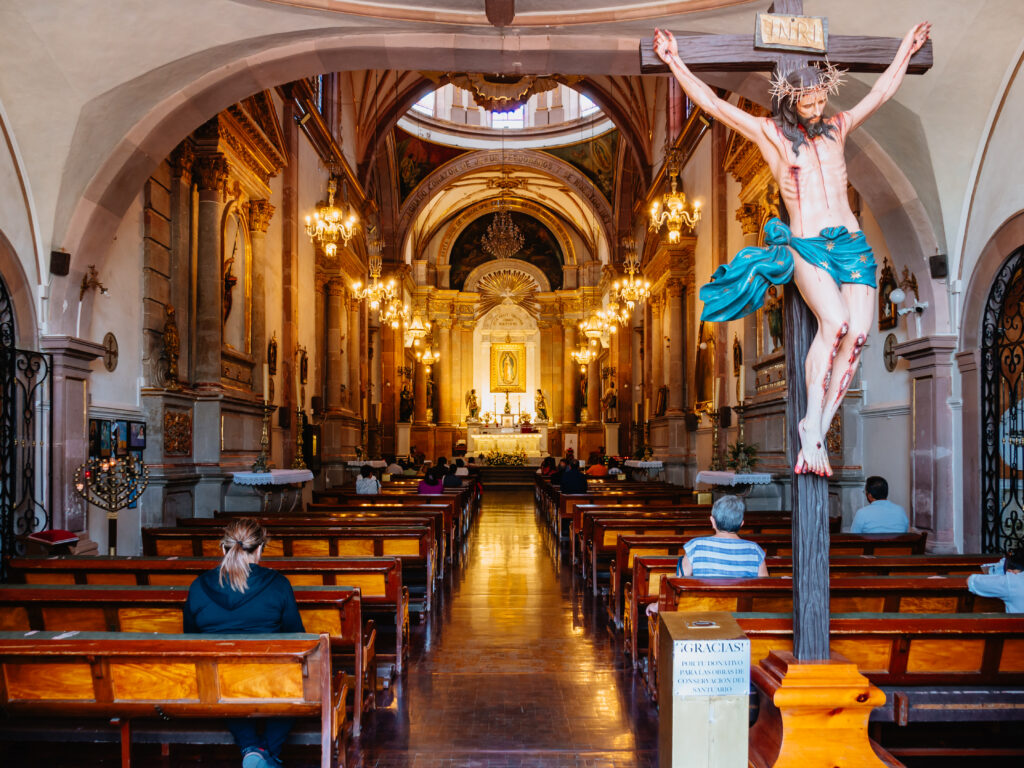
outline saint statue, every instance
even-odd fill
[[[414,401],[413,394],[408,382],[404,382],[400,394],[400,405],[399,422],[411,422],[414,411]]]
[[[537,420],[546,422],[549,419],[547,409],[546,400],[542,390],[538,388],[536,391],[535,400],[535,411],[537,415]]]
[[[179,388],[178,375],[178,363],[180,352],[180,338],[176,324],[175,309],[173,305],[168,304],[165,309],[165,323],[163,331],[163,342],[164,352],[167,362],[167,370],[165,386],[169,389],[175,389]]]
[[[784,343],[783,322],[783,304],[782,299],[778,294],[778,289],[775,285],[771,285],[768,290],[768,297],[764,305],[768,328],[773,347],[772,353],[782,348]]]
[[[930,37],[930,23],[913,26],[903,39],[892,63],[862,100],[848,110],[825,117],[828,96],[840,86],[842,73],[832,66],[800,68],[772,79],[773,117],[755,117],[723,99],[688,69],[679,56],[677,42],[671,32],[656,30],[654,50],[667,65],[691,100],[712,118],[732,128],[758,147],[778,185],[790,219],[789,226],[775,217],[765,224],[765,247],[743,248],[730,264],[720,266],[699,293],[704,305],[702,320],[723,322],[744,316],[762,307],[768,286],[793,280],[819,325],[806,359],[807,410],[799,424],[801,446],[794,472],[832,476],[824,437],[855,372],[872,323],[876,289],[876,262],[849,204],[844,149],[848,136],[898,90],[912,57]]]
[[[467,420],[478,420],[479,416],[479,405],[475,389],[471,389],[467,394],[465,400],[467,411]]]
[[[617,394],[614,381],[609,383],[602,397],[602,404],[604,411],[604,421],[607,423],[613,423],[618,421],[617,410]]]

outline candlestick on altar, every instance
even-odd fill
[[[269,365],[265,362],[262,367],[262,398],[265,405],[269,400]]]

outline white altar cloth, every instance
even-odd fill
[[[659,460],[651,460],[647,461],[639,460],[628,460],[624,462],[624,466],[631,468],[644,469],[663,469],[663,462]]]
[[[768,473],[738,473],[731,471],[717,471],[706,470],[698,472],[695,482],[721,486],[754,485],[763,485],[772,483],[772,475]]]
[[[351,460],[347,462],[347,466],[358,468],[364,465],[367,465],[374,469],[385,468],[388,466],[386,461],[381,460]]]
[[[313,473],[308,469],[273,469],[269,472],[264,473],[250,472],[233,472],[233,480],[235,484],[252,486],[275,485],[285,485],[295,483],[303,483],[313,479]]]

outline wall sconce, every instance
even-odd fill
[[[102,284],[98,278],[98,274],[95,265],[88,265],[87,271],[82,280],[80,287],[80,302],[84,299],[85,293],[89,290],[93,290],[98,289],[101,295],[108,295],[108,289]]]

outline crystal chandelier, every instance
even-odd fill
[[[611,300],[610,304],[622,305],[619,310],[621,316],[626,318],[620,321],[625,324],[636,306],[646,300],[650,293],[650,283],[639,274],[640,270],[639,258],[636,253],[634,241],[630,238],[625,238],[623,242],[625,257],[623,266],[626,276],[614,283],[610,296]]]
[[[431,371],[431,366],[440,360],[440,353],[433,351],[431,346],[428,344],[424,349],[416,353],[417,360],[426,366],[426,372],[428,375]]]
[[[306,230],[307,234],[315,244],[319,243],[328,257],[335,257],[337,253],[337,244],[340,239],[345,246],[355,233],[358,221],[355,212],[350,208],[347,218],[341,209],[334,205],[334,199],[337,188],[337,183],[333,176],[329,179],[328,190],[328,204],[318,206],[313,216],[306,216]]]
[[[402,325],[407,325],[410,321],[411,316],[409,306],[403,303],[401,299],[396,296],[394,296],[381,306],[380,323],[390,325],[393,330],[397,330]]]
[[[382,261],[380,255],[381,244],[379,240],[368,244],[369,255],[368,260],[370,283],[364,287],[361,282],[354,283],[352,288],[359,299],[367,301],[370,310],[379,310],[395,298],[396,288],[393,278],[386,283],[380,280],[382,268]]]
[[[427,336],[431,329],[430,322],[422,319],[419,315],[414,315],[411,320],[406,323],[404,347],[412,347],[419,346],[420,342]]]
[[[701,218],[701,203],[696,200],[688,210],[685,192],[678,191],[679,173],[678,148],[669,150],[667,163],[671,186],[671,191],[663,194],[660,201],[656,200],[652,203],[650,211],[650,231],[657,232],[666,224],[669,232],[669,242],[674,244],[680,242],[682,229],[685,224],[691,232]]]
[[[574,361],[580,365],[581,372],[586,372],[588,365],[595,359],[596,355],[595,351],[588,345],[582,345],[577,349],[570,353]]]
[[[502,204],[480,241],[483,250],[498,259],[511,259],[521,250],[524,244],[524,236],[513,220],[509,212]]]

